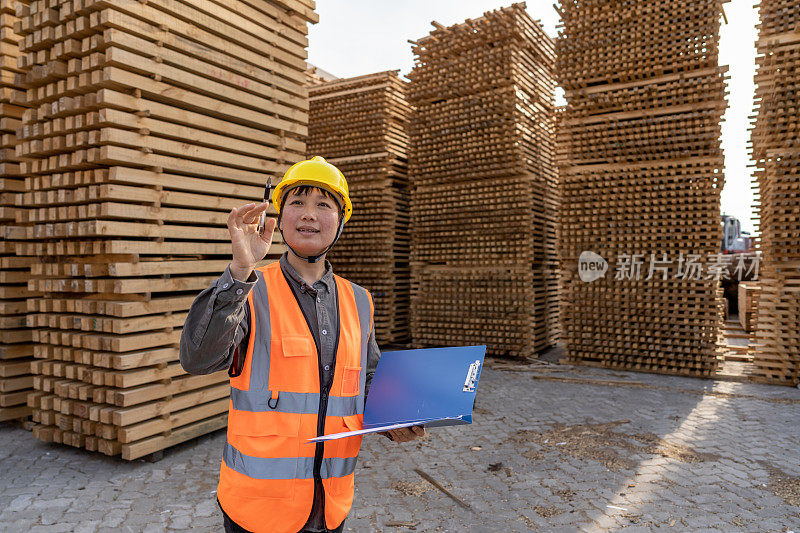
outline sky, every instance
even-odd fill
[[[431,20],[447,26],[462,22],[466,19],[480,17],[484,12],[510,5],[513,1],[466,0],[316,0],[320,23],[311,26],[309,33],[309,62],[338,77],[349,77],[381,71],[399,69],[402,75],[408,74],[413,66],[413,55],[408,40],[415,40],[428,35],[433,28]],[[756,26],[758,17],[753,0],[732,0],[724,5],[728,23],[721,26],[720,65],[728,65],[728,107],[722,125],[722,146],[725,156],[725,184],[721,199],[721,210],[740,219],[744,231],[754,232],[753,211],[752,171],[748,145],[750,121],[749,116],[753,114]],[[553,6],[555,0],[527,0],[527,9],[532,18],[540,21],[548,35],[556,36],[559,17]],[[556,102],[564,103],[562,96],[559,91]]]

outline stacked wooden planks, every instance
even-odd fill
[[[75,0],[62,3],[36,0],[17,9],[18,33],[22,35],[19,82],[26,88],[29,109],[24,112],[17,153],[31,160],[22,164],[26,188],[22,196],[28,241],[16,247],[18,255],[36,258],[28,288],[45,294],[29,301],[29,321],[35,343],[35,392],[28,397],[34,410],[35,436],[133,460],[226,425],[228,388],[226,372],[190,377],[178,363],[178,339],[190,304],[226,267],[231,253],[226,221],[230,208],[261,199],[267,175],[278,176],[304,156],[308,101],[305,83],[307,24],[317,20],[311,0],[189,0],[185,1]],[[272,254],[282,253],[283,244],[276,244]]]
[[[15,132],[21,125],[22,114],[26,107],[25,93],[15,81],[15,76],[19,71],[17,64],[20,36],[14,32],[17,6],[26,6],[28,1],[12,0],[0,0],[0,223],[2,227],[0,234],[0,421],[25,418],[33,412],[26,404],[27,395],[32,390],[33,380],[31,365],[33,358],[32,333],[26,327],[26,298],[33,296],[27,289],[28,271],[32,259],[15,257],[15,244],[25,238],[25,228],[16,223],[19,194],[24,191],[24,180],[20,168],[20,161],[15,152],[17,141]]]
[[[382,345],[407,343],[409,339],[410,274],[409,269],[410,238],[409,231],[409,183],[407,163],[409,106],[406,102],[406,82],[400,79],[396,71],[388,71],[318,84],[310,88],[308,156],[321,155],[342,170],[348,180],[354,211],[339,241],[329,255],[335,271],[370,290],[374,298],[376,340]]]
[[[714,264],[720,248],[719,196],[723,185],[723,158],[720,146],[720,120],[726,106],[724,70],[718,66],[718,38],[722,0],[658,0],[624,3],[595,0],[561,0],[562,25],[558,42],[558,73],[568,104],[561,121],[558,143],[562,201],[560,247],[565,280],[562,301],[562,335],[569,362],[671,374],[713,376],[717,363],[717,345],[722,313],[721,292],[716,274],[709,279],[709,256]],[[609,269],[595,281],[582,281],[578,265],[589,275],[592,264],[602,269],[604,259]]]
[[[800,3],[790,0],[762,0],[760,6],[760,32],[757,48],[756,100],[757,114],[751,135],[760,203],[760,248],[762,259],[759,284],[761,288],[755,339],[753,349],[756,374],[762,379],[777,383],[796,385],[800,382],[800,237],[800,201],[800,130],[797,125],[800,102]]]
[[[537,21],[531,20],[523,3],[486,13],[480,18],[446,28],[434,22],[435,32],[413,44],[416,64],[410,74],[409,101],[412,106],[410,165],[413,189],[412,200],[412,337],[415,345],[487,344],[489,353],[519,357],[531,356],[554,342],[557,325],[557,268],[555,236],[558,205],[556,169],[554,163],[554,44]]]

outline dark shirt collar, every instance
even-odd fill
[[[325,271],[322,277],[311,288],[318,290],[323,285],[328,292],[331,293],[335,282],[333,274],[332,266],[326,258],[325,263]],[[308,285],[294,268],[288,261],[288,250],[280,257],[280,266],[284,273],[285,273],[302,287]]]

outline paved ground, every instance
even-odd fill
[[[800,393],[797,389],[560,366],[515,369],[501,363],[483,371],[473,426],[434,429],[428,441],[399,445],[377,436],[365,439],[356,480],[356,502],[346,525],[349,531],[499,531],[693,531],[800,532]],[[219,432],[176,447],[155,464],[140,460],[130,463],[71,448],[37,442],[26,431],[0,423],[0,531],[221,531],[221,518],[214,499],[224,434]],[[424,471],[471,508],[463,508],[414,471]]]

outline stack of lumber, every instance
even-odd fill
[[[760,35],[757,43],[756,106],[756,119],[751,135],[760,203],[760,249],[762,256],[759,285],[761,289],[758,311],[756,338],[753,347],[757,375],[763,380],[796,386],[800,381],[800,235],[800,201],[800,129],[797,124],[800,105],[800,3],[788,0],[762,0],[760,7]]]
[[[307,62],[307,68],[305,72],[306,76],[306,85],[309,86],[317,85],[337,79],[337,77]]]
[[[190,303],[225,269],[231,254],[226,220],[230,209],[262,198],[267,175],[278,176],[304,156],[308,101],[305,83],[307,23],[317,21],[309,0],[234,0],[221,4],[205,0],[169,1],[81,0],[59,3],[36,0],[17,9],[17,33],[22,34],[19,83],[26,88],[29,109],[24,112],[17,153],[30,160],[21,166],[26,181],[22,200],[28,241],[17,246],[17,255],[36,258],[28,287],[45,295],[29,300],[28,326],[33,327],[35,390],[27,399],[34,410],[35,437],[133,459],[226,426],[228,389],[226,372],[202,376],[187,376],[178,361],[178,341]],[[281,253],[280,243],[271,252]]]
[[[743,282],[738,285],[738,314],[740,323],[745,331],[753,333],[756,329],[758,313],[758,304],[760,292],[760,282]]]
[[[717,364],[717,344],[723,309],[718,279],[707,279],[709,258],[719,252],[721,240],[719,198],[723,183],[723,157],[719,143],[721,117],[726,107],[724,69],[718,66],[718,36],[723,0],[660,0],[626,3],[597,0],[561,0],[562,23],[558,43],[558,73],[568,104],[560,121],[558,144],[562,203],[560,249],[565,276],[562,297],[562,336],[569,362],[679,375],[712,376]],[[581,253],[592,252],[609,262],[604,276],[587,283],[578,274]],[[688,262],[700,264],[700,279],[682,278]],[[626,266],[641,263],[641,276]]]
[[[34,295],[27,291],[28,269],[32,259],[15,257],[15,244],[25,238],[25,228],[16,223],[18,196],[24,189],[25,184],[20,168],[20,159],[15,155],[16,131],[21,125],[22,114],[26,107],[24,90],[15,83],[15,76],[19,71],[17,64],[20,36],[14,32],[17,6],[26,6],[28,1],[10,0],[0,0],[0,223],[2,227],[0,234],[0,421],[24,418],[30,415],[32,411],[26,404],[27,395],[32,390],[33,382],[31,367],[33,357],[32,333],[25,327],[27,307],[25,299]]]
[[[348,180],[354,211],[339,241],[329,255],[336,272],[370,290],[374,298],[376,340],[382,344],[403,344],[409,341],[410,274],[409,269],[410,238],[409,231],[409,183],[407,163],[409,106],[406,102],[406,84],[395,70],[331,81],[310,87],[308,156],[322,155],[343,172]]]
[[[412,337],[415,345],[488,344],[488,353],[517,357],[532,356],[554,342],[557,318],[557,264],[555,238],[558,205],[557,175],[554,163],[554,46],[539,22],[531,19],[523,3],[486,13],[483,17],[446,28],[434,22],[436,31],[412,44],[416,63],[410,75],[409,101],[414,109],[411,126],[410,170],[414,191],[412,195]]]

